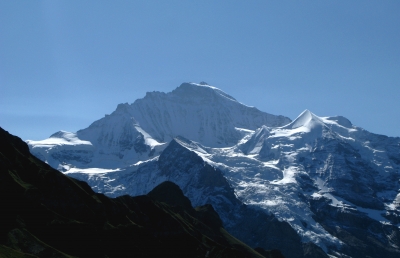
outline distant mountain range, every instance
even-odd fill
[[[131,104],[120,104],[114,112],[95,122],[87,128],[74,133],[61,131],[42,141],[27,141],[31,152],[41,160],[70,176],[87,182],[95,191],[113,197],[129,194],[133,196],[146,194],[156,186],[165,181],[171,181],[178,185],[194,206],[211,204],[219,215],[225,228],[236,237],[250,246],[281,250],[286,257],[344,257],[398,257],[400,253],[400,138],[374,134],[354,125],[345,117],[320,117],[307,110],[303,112],[293,121],[286,117],[272,115],[244,105],[219,89],[205,84],[185,83],[170,93],[152,92]]]

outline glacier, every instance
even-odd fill
[[[87,182],[96,191],[114,197],[126,194],[133,195],[146,194],[161,182],[168,180],[177,183],[195,206],[211,203],[222,218],[225,228],[243,241],[253,246],[283,249],[289,245],[297,245],[299,241],[317,246],[332,257],[350,256],[361,257],[367,253],[374,258],[374,251],[391,258],[400,255],[400,138],[374,134],[352,124],[349,120],[342,116],[320,117],[306,109],[293,121],[286,117],[272,115],[241,103],[218,88],[204,84],[184,83],[170,93],[152,92],[130,104],[119,104],[114,112],[96,121],[86,128],[75,133],[60,131],[41,141],[27,141],[32,154],[64,173]],[[271,230],[266,221],[288,234],[294,232],[299,236],[288,239]],[[295,253],[283,252],[287,257],[297,257]]]

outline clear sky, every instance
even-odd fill
[[[30,139],[37,140],[46,138],[58,130],[76,131],[87,127],[93,122],[114,111],[118,103],[131,103],[144,96],[147,91],[171,91],[184,82],[206,82],[221,89],[243,103],[269,113],[284,115],[294,119],[306,108],[319,116],[344,115],[354,124],[372,132],[392,136],[400,136],[400,1],[222,1],[100,1],[18,1],[0,0],[0,126],[25,140]]]

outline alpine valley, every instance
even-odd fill
[[[260,247],[266,250],[279,249],[285,257],[400,257],[400,138],[374,134],[356,126],[343,116],[319,117],[308,110],[304,111],[293,121],[286,117],[269,114],[243,104],[219,89],[204,83],[184,83],[170,93],[152,92],[130,104],[119,104],[114,112],[96,121],[86,128],[75,133],[60,131],[41,141],[27,141],[31,153],[54,168],[71,177],[87,182],[95,192],[102,193],[110,197],[145,195],[162,182],[170,181],[178,185],[194,206],[212,205],[221,218],[224,228],[231,234],[251,247]]]

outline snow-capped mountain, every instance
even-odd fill
[[[220,215],[228,231],[251,246],[260,246],[267,249],[278,248],[288,257],[323,257],[325,252],[334,257],[345,255],[353,257],[396,257],[400,255],[400,138],[388,137],[374,134],[353,125],[344,117],[319,117],[307,110],[303,112],[293,121],[281,116],[274,116],[244,105],[217,88],[206,85],[185,83],[170,93],[153,92],[131,104],[120,104],[113,113],[95,122],[87,128],[76,133],[59,132],[42,141],[28,141],[32,153],[56,168],[72,176],[86,181],[97,191],[112,196],[145,194],[161,182],[168,180],[177,183],[195,206],[211,203]],[[303,247],[304,254],[296,254],[289,251],[291,246]]]
[[[87,128],[74,133],[60,131],[54,134],[48,139],[41,141],[27,141],[36,155],[61,171],[66,171],[71,167],[86,167],[119,168],[157,156],[174,137],[181,136],[211,147],[223,147],[235,145],[250,130],[254,130],[263,125],[272,126],[281,126],[290,122],[289,118],[282,116],[275,116],[241,104],[232,97],[217,88],[204,84],[184,83],[170,93],[154,92],[147,93],[143,99],[139,99],[131,104],[119,104],[114,112],[93,123]],[[67,146],[80,146],[72,149]]]

